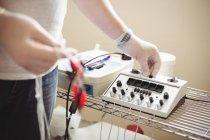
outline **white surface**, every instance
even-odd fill
[[[174,55],[164,52],[160,52],[160,54],[161,62],[162,62],[160,70],[158,74],[159,74],[172,77],[174,76],[174,70],[176,61],[176,57]]]
[[[66,111],[64,107],[60,106],[58,106],[54,109],[51,122],[50,126],[50,130],[51,136],[55,137],[58,136],[63,136],[65,132],[66,122],[65,115],[66,117],[65,111]],[[79,113],[77,111],[77,113],[72,115],[70,123],[69,128],[78,128],[80,123],[81,117]]]
[[[70,132],[72,140],[100,140],[100,130],[101,132],[101,140],[130,140],[134,140],[135,137],[135,140],[151,140],[151,138],[147,136],[136,133],[136,139],[135,136],[135,132],[133,132],[128,130],[124,131],[126,130],[117,126],[113,125],[112,124],[112,129],[109,128],[111,128],[111,124],[109,124],[104,122],[101,122],[94,124],[87,127],[81,128],[75,130],[71,130]],[[109,139],[109,131],[111,130],[110,137]],[[102,127],[102,131],[101,130],[101,125]],[[124,138],[124,133],[125,135],[125,139]],[[119,136],[118,134],[119,131]]]

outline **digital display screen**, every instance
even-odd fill
[[[143,81],[142,82],[140,87],[144,89],[147,89],[149,85],[149,82]]]
[[[155,91],[157,84],[151,83],[150,82],[148,89],[152,91]]]
[[[133,78],[129,78],[127,82],[127,85],[138,87],[145,89],[147,89],[151,91],[154,91],[158,93],[162,93],[164,89],[164,86],[163,85],[159,85],[154,83],[150,83],[146,81],[138,80]]]
[[[128,85],[134,86],[136,80],[137,79],[129,78],[127,82],[127,86]]]
[[[142,81],[140,80],[136,80],[134,86],[139,87],[141,86]]]
[[[157,85],[157,87],[155,89],[156,92],[161,93],[163,92],[164,86],[160,85]]]

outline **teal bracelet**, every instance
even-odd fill
[[[131,37],[133,33],[132,34],[132,30],[128,30],[128,31],[123,33],[116,41],[116,45],[117,47],[122,49],[124,47]]]

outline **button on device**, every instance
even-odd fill
[[[140,99],[143,100],[144,98],[143,94],[140,94]]]
[[[163,98],[166,99],[170,98],[169,97],[169,96],[168,92],[164,92]]]
[[[148,95],[151,96],[152,92],[150,91],[149,90]]]
[[[150,97],[149,99],[150,103],[153,103],[154,99],[153,101],[153,97]]]
[[[122,85],[121,81],[119,79],[117,82],[117,87],[121,87]]]
[[[149,75],[149,78],[153,78],[153,76],[151,75]]]
[[[133,69],[132,68],[131,73],[135,74],[139,74],[141,72],[137,71],[139,70]]]
[[[125,93],[125,90],[123,89],[121,89],[121,93],[124,97]]]
[[[118,92],[117,91],[116,87],[112,87],[113,94],[114,93]]]
[[[131,92],[130,94],[131,98],[134,98],[135,96],[134,92]]]
[[[168,81],[173,83],[177,83],[179,81],[175,78],[177,77],[173,77],[170,79],[168,79]]]
[[[143,93],[143,90],[138,91],[141,93]]]
[[[160,100],[159,101],[160,106],[164,106],[162,105],[164,104],[162,99]]]

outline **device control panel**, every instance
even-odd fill
[[[155,77],[146,77],[142,76],[140,72],[138,70],[132,69],[128,69],[121,73],[120,73],[107,89],[102,95],[102,99],[105,101],[111,102],[111,103],[123,106],[137,110],[147,113],[165,118],[169,115],[179,102],[185,95],[185,93],[186,85],[187,81],[160,75],[158,75]]]

